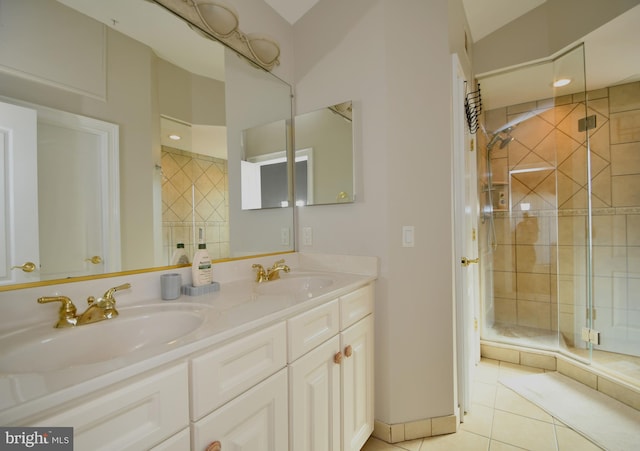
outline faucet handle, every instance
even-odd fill
[[[277,260],[272,266],[273,270],[274,269],[280,265],[283,265],[285,263],[285,259],[279,259],[281,260]]]
[[[102,299],[108,301],[114,301],[115,303],[115,298],[114,300],[113,295],[116,291],[127,289],[131,287],[131,283],[127,283],[111,288],[105,292]]]
[[[76,325],[77,321],[76,314],[77,310],[71,299],[65,296],[54,296],[50,297],[41,297],[37,299],[37,302],[41,304],[55,302],[61,302],[62,304],[59,311],[59,317],[58,321],[54,327],[59,328],[72,327]]]
[[[264,268],[261,264],[253,264],[251,269],[255,269],[257,270],[256,279],[257,282],[261,282],[264,281],[267,276],[267,273]]]

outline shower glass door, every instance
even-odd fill
[[[480,187],[482,191],[481,233],[484,321],[481,334],[485,340],[567,352],[588,350],[586,344],[580,340],[591,305],[590,275],[591,247],[589,241],[591,185],[587,137],[579,123],[585,116],[585,86],[583,49],[581,45],[548,61],[498,73],[480,79],[484,108],[484,133],[478,133]],[[561,78],[569,79],[569,84],[553,86]]]

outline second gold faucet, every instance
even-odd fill
[[[265,269],[262,265],[258,264],[253,264],[251,267],[257,271],[256,276],[256,282],[260,283],[262,282],[275,280],[280,278],[280,271],[283,271],[287,273],[290,272],[290,268],[285,263],[285,259],[277,260],[270,268]]]

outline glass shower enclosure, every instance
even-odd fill
[[[557,351],[589,364],[596,363],[632,382],[640,385],[640,193],[632,171],[640,172],[640,155],[637,135],[629,131],[627,111],[640,108],[640,87],[622,85],[586,90],[584,47],[580,45],[550,60],[480,77],[484,108],[482,127],[478,134],[479,190],[481,197],[480,235],[482,287],[482,340]],[[638,90],[637,100],[629,99],[628,93]]]

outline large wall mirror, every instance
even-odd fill
[[[8,108],[35,112],[23,119],[37,130],[38,142],[27,142],[38,154],[20,167],[45,190],[32,192],[30,201],[17,197],[18,185],[0,193],[1,233],[6,252],[0,258],[0,290],[17,284],[167,266],[177,243],[183,243],[191,256],[201,230],[214,260],[293,250],[293,206],[271,210],[244,211],[241,204],[242,131],[267,123],[280,122],[287,133],[291,125],[291,87],[277,77],[248,63],[245,58],[188,27],[184,21],[153,2],[122,0],[0,0],[4,20],[0,35],[0,102]],[[6,163],[15,150],[4,145],[10,140],[0,138],[3,183],[20,179]],[[65,269],[41,270],[46,261],[65,261]],[[27,212],[39,218],[34,229],[19,214]],[[18,231],[24,232],[20,244],[14,239]],[[9,109],[0,118],[14,117]],[[40,181],[41,173],[49,174],[47,181]]]

